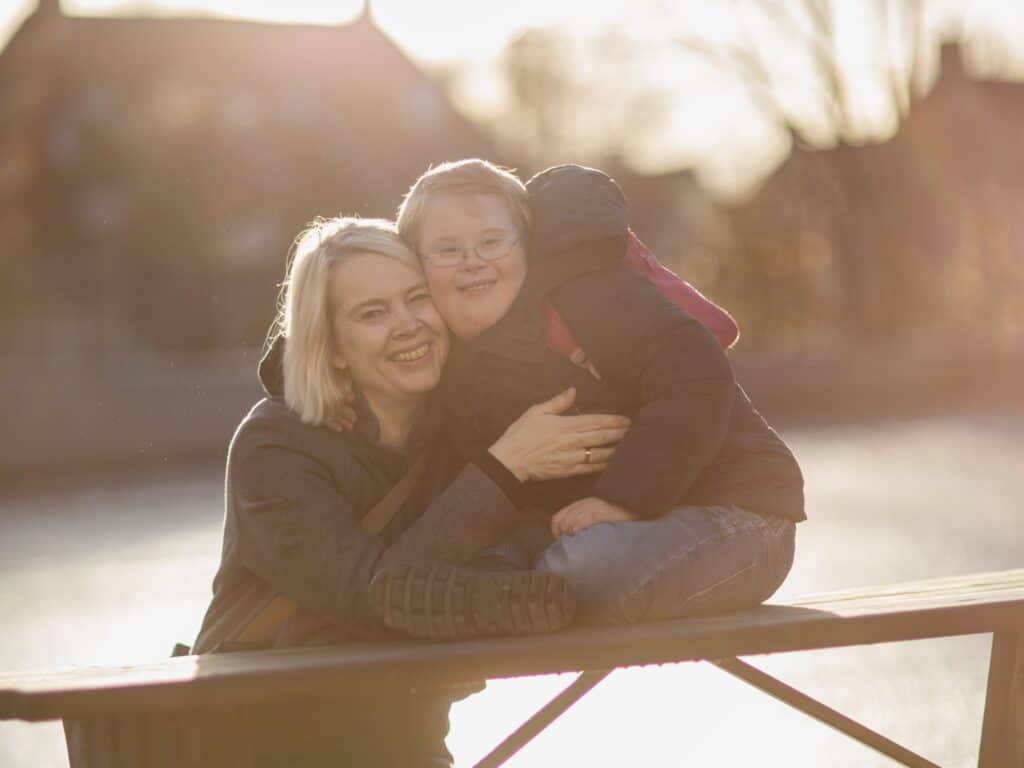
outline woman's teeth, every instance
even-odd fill
[[[392,356],[391,359],[402,362],[412,362],[421,359],[429,352],[430,346],[428,343],[407,352],[398,353]]]

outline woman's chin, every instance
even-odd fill
[[[410,367],[404,367],[396,372],[393,381],[397,389],[409,395],[421,395],[429,392],[436,388],[440,380],[440,367],[434,364],[416,368]]]

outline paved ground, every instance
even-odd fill
[[[0,499],[0,614],[8,618],[0,638],[0,669],[7,671],[60,665],[121,663],[165,657],[173,641],[193,638],[218,556],[222,488],[219,468],[182,467],[145,471],[133,477],[97,476]],[[1024,414],[989,414],[787,434],[807,473],[810,521],[799,528],[797,564],[778,597],[891,581],[1018,567],[1024,564]],[[618,671],[509,765],[518,766],[586,765],[591,766],[886,766],[892,763],[703,664]],[[976,761],[989,638],[970,637],[755,659],[755,663],[946,766],[968,766]],[[562,677],[497,682],[453,710],[450,743],[460,766],[469,766],[514,725],[567,682]],[[66,766],[59,726],[0,723],[0,765],[10,768]]]

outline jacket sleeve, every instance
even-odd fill
[[[330,467],[317,454],[303,447],[301,438],[275,428],[255,429],[236,438],[229,459],[228,485],[229,506],[237,532],[238,556],[247,569],[307,610],[339,626],[363,625],[371,619],[366,597],[368,583],[379,567],[420,559],[460,560],[500,540],[521,519],[514,505],[477,465],[468,464],[446,489],[429,503],[417,520],[387,547],[383,536],[366,534],[359,523],[366,510],[356,509],[344,489],[337,489]],[[351,473],[367,471],[354,458],[349,457]]]
[[[656,287],[624,266],[582,276],[554,290],[550,298],[608,385],[619,389],[640,406],[632,416],[632,426],[596,485],[597,496],[646,518],[661,516],[676,504],[719,450],[727,432],[736,385],[726,355],[708,329],[660,293]]]

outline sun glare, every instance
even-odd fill
[[[291,0],[287,3],[281,3],[274,0],[143,0],[139,3],[128,0],[65,0],[62,4],[66,13],[88,15],[129,15],[135,13],[150,15],[212,15],[230,18],[259,20],[267,22],[329,24],[342,23],[355,17],[362,8],[362,0]]]
[[[428,2],[411,0],[302,0],[281,3],[273,0],[107,0],[64,0],[62,5],[66,13],[86,15],[117,15],[139,13],[150,15],[210,15],[282,23],[338,24],[353,20],[367,4],[377,24],[414,56],[426,60],[448,60],[486,57],[500,50],[507,41],[529,26],[554,26],[583,31],[600,29],[629,18],[631,9],[623,2],[603,0],[571,0],[555,3],[544,0],[524,0],[515,4],[480,3],[473,0],[435,0]]]

